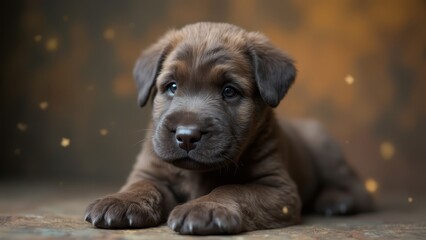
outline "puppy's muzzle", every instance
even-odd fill
[[[188,153],[192,150],[196,148],[197,144],[200,140],[203,134],[200,129],[200,128],[194,125],[189,125],[191,126],[178,126],[176,129],[175,135],[176,143],[180,148],[184,150]]]
[[[228,156],[227,150],[230,143],[230,139],[222,140],[225,131],[222,124],[213,117],[211,113],[187,111],[175,109],[176,110],[164,116],[156,131],[153,141],[154,150],[161,159],[178,167],[186,169],[203,170],[212,170],[219,166],[217,163],[225,161],[222,156]]]

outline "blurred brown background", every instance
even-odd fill
[[[364,179],[373,179],[379,186],[376,192],[396,190],[411,193],[425,188],[426,121],[426,2],[421,0],[376,1],[343,0],[309,1],[255,0],[105,1],[10,1],[2,2],[0,39],[1,125],[0,180],[44,180],[61,182],[84,181],[124,182],[138,152],[150,114],[150,108],[139,109],[136,103],[136,91],[131,73],[133,65],[141,50],[158,39],[168,29],[199,21],[215,21],[232,23],[252,31],[262,31],[277,46],[285,50],[296,59],[299,73],[296,83],[277,110],[280,116],[317,118],[324,123],[344,148],[350,162]]]

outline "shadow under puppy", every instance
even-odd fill
[[[170,31],[155,44],[143,52],[135,67],[134,72],[138,86],[140,107],[146,105],[151,91],[154,92],[151,128],[133,170],[126,183],[119,192],[94,201],[87,207],[86,220],[100,228],[139,228],[157,226],[166,221],[173,230],[183,234],[231,234],[252,230],[282,227],[300,223],[302,209],[332,215],[349,214],[371,210],[372,200],[360,181],[346,163],[343,155],[337,145],[315,121],[277,121],[273,112],[294,81],[296,72],[293,62],[288,56],[273,46],[265,36],[259,33],[246,31],[233,25],[221,23],[196,23],[177,30]]]

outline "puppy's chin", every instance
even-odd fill
[[[210,149],[206,150],[203,146],[198,146],[196,149],[192,150],[188,153],[184,150],[180,148],[165,140],[161,140],[157,138],[153,138],[153,149],[158,158],[165,162],[166,162],[180,168],[189,170],[208,171],[212,171],[233,164],[232,162],[227,159],[219,156],[228,156],[230,155],[223,152],[219,154],[217,150],[212,152]],[[205,154],[208,151],[208,155]]]
[[[207,171],[215,170],[215,169],[219,168],[219,164],[215,164],[203,163],[199,161],[186,157],[187,158],[182,158],[170,160],[164,160],[167,162],[174,165],[175,166],[184,169],[190,170]]]
[[[176,150],[175,152],[168,152],[168,154],[164,154],[164,151],[158,151],[154,147],[154,151],[159,158],[163,161],[173,165],[179,168],[190,170],[201,171],[211,171],[216,170],[231,163],[225,159],[215,158],[207,158],[204,156],[200,156],[191,152],[188,154],[183,151]]]

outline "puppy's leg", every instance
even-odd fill
[[[345,160],[343,155],[338,146],[337,143],[330,139],[329,139],[322,143],[325,149],[321,156],[317,160],[316,164],[319,171],[322,184],[322,187],[314,206],[316,212],[327,216],[336,215],[343,215],[359,213],[373,210],[373,203],[371,195],[366,191],[363,184],[354,171],[350,167]]]
[[[282,227],[298,223],[300,220],[301,202],[295,186],[290,179],[281,186],[279,186],[282,181],[273,180],[271,185],[267,185],[259,183],[240,185],[225,185],[217,188],[207,195],[178,206],[173,209],[168,219],[168,225],[174,230],[182,234],[195,234],[199,235],[212,234],[233,234],[241,232],[262,229]]]
[[[322,186],[319,194],[314,204],[314,210],[318,213],[324,214],[328,216],[335,215],[343,215],[369,211],[373,210],[373,203],[372,198],[369,193],[365,190],[363,184],[347,163],[341,150],[338,145],[323,128],[321,125],[314,121],[306,121],[298,124],[298,128],[308,144],[314,155],[315,164],[320,180]]]
[[[86,214],[86,220],[95,226],[101,228],[141,228],[145,227],[156,226],[165,221],[170,210],[176,203],[171,193],[166,186],[154,181],[140,180],[140,181],[127,185],[119,192],[96,200],[87,207]]]

